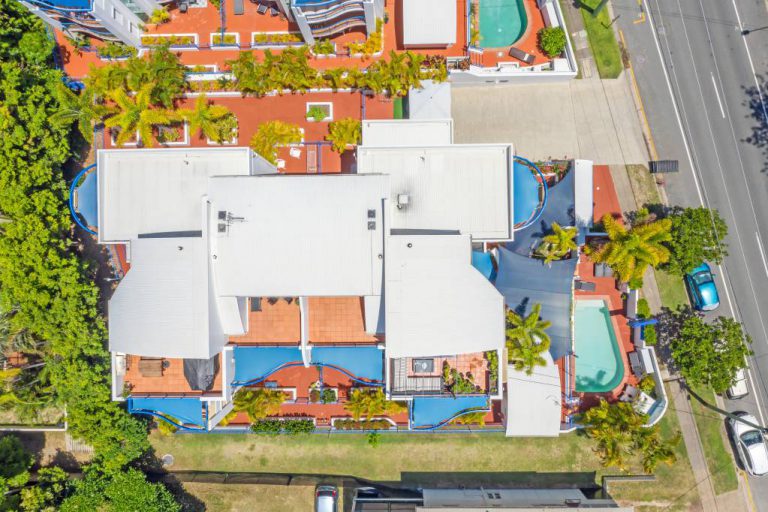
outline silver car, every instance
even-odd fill
[[[317,485],[315,492],[315,512],[337,512],[338,490],[336,486],[332,485]]]
[[[738,456],[741,461],[744,468],[750,475],[757,476],[768,474],[768,446],[762,432],[754,427],[729,417],[730,433],[737,450]],[[759,425],[757,419],[753,416],[745,412],[735,413],[738,417],[747,422],[755,425]]]

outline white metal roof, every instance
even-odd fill
[[[227,339],[222,330],[215,307],[210,307],[207,247],[207,241],[201,237],[184,237],[180,238],[145,238],[131,240],[132,265],[109,301],[109,335],[110,350],[132,354],[153,357],[190,358],[209,358],[219,352]]]
[[[513,152],[511,144],[470,144],[433,147],[415,147],[377,148],[365,146],[358,147],[358,173],[384,173],[390,176],[391,229],[457,230],[464,234],[470,234],[475,240],[509,240],[513,238]],[[402,194],[408,196],[408,206],[397,208],[397,197]]]
[[[354,296],[379,295],[381,291],[383,260],[383,225],[382,204],[387,188],[385,175],[287,175],[210,178],[209,199],[212,205],[213,223],[211,227],[214,276],[217,294],[225,296]],[[218,211],[227,211],[232,218],[224,232],[218,233]]]
[[[447,355],[502,349],[505,339],[504,310],[503,298],[487,279],[471,266],[471,239],[465,235],[425,235],[413,236],[400,235],[386,237],[386,289],[385,312],[387,356],[391,358]]]
[[[457,5],[455,0],[402,0],[403,42],[404,46],[447,46],[456,43],[457,17]]]
[[[420,88],[411,88],[407,96],[409,120],[442,119],[452,119],[452,107],[451,82],[447,81],[443,82],[437,82],[430,80],[422,80]]]
[[[561,401],[561,383],[558,369],[548,351],[541,354],[547,361],[546,367],[535,367],[531,376],[522,371],[515,370],[513,365],[509,365],[507,370],[506,423],[506,435],[512,437],[551,437],[558,436],[560,432],[562,406]]]
[[[362,141],[364,146],[381,147],[424,146],[440,146],[453,144],[453,121],[449,117],[440,119],[398,120],[366,120],[362,122]]]
[[[99,235],[99,242],[129,241],[143,234],[201,231],[201,197],[206,193],[208,177],[216,175],[246,175],[250,173],[251,153],[248,147],[234,148],[162,149],[100,150],[97,154]]]

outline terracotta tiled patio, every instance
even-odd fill
[[[129,386],[133,396],[147,395],[158,396],[198,396],[206,394],[215,395],[220,395],[222,391],[222,380],[220,364],[215,377],[212,389],[206,392],[192,390],[184,375],[183,364],[183,359],[166,358],[162,360],[167,363],[167,368],[163,369],[162,376],[149,376],[143,375],[139,367],[141,356],[126,355],[126,372],[124,380]],[[218,356],[220,362],[221,355]]]

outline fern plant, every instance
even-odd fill
[[[348,146],[359,144],[362,138],[361,123],[359,120],[352,118],[346,118],[329,123],[329,133],[326,138],[332,143],[333,150],[341,154],[347,150]]]
[[[260,125],[257,131],[251,139],[250,143],[250,147],[258,154],[274,165],[277,165],[277,148],[283,145],[299,143],[302,139],[302,133],[300,127],[297,125],[276,120],[266,122]]]

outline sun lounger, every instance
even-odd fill
[[[260,14],[266,14],[268,10],[268,6],[265,4],[261,3],[258,5],[257,12]]]
[[[278,10],[273,7],[270,7],[269,9],[269,13],[271,17],[276,17],[280,14]]]
[[[244,4],[243,0],[234,0],[234,14],[237,15],[243,15],[244,13]]]
[[[511,47],[509,51],[509,55],[514,58],[518,59],[527,64],[533,64],[535,58],[534,56],[515,47]]]

